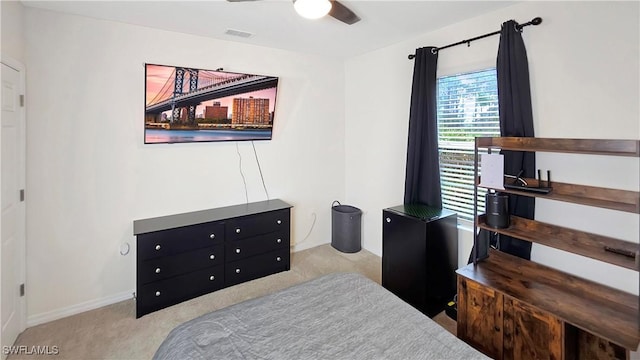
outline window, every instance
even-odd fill
[[[440,171],[443,206],[457,212],[460,219],[473,220],[473,210],[474,140],[475,136],[492,137],[500,135],[498,112],[498,102],[496,68],[438,78],[438,102],[437,107]],[[478,208],[481,213],[484,208],[484,192],[478,192]]]

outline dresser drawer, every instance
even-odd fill
[[[229,286],[279,272],[289,270],[290,266],[290,254],[288,246],[287,248],[240,260],[227,263],[225,267],[225,284]]]
[[[170,229],[151,233],[141,234],[137,236],[137,255],[139,260],[145,260],[175,254],[206,247],[220,243],[224,240],[224,224],[220,222],[215,223],[208,223]]]
[[[143,285],[138,287],[136,303],[138,317],[147,313],[167,307],[188,299],[202,295],[212,291],[218,290],[224,286],[224,266],[217,266],[174,277]]]
[[[210,267],[224,263],[224,245],[220,244],[212,247],[197,250],[178,254],[178,255],[156,258],[141,262],[137,270],[137,280],[139,284],[144,284],[183,274],[189,273],[193,271]]]
[[[226,223],[226,240],[235,240],[273,232],[278,231],[289,230],[290,209],[281,210],[237,218],[228,220]]]
[[[252,256],[266,253],[272,251],[289,247],[289,235],[285,232],[280,231],[278,232],[271,233],[234,241],[229,241],[225,243],[225,258],[227,262],[238,260]]]

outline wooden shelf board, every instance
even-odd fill
[[[490,250],[490,256],[476,265],[470,264],[456,271],[459,275],[501,292],[549,313],[578,328],[631,350],[635,351],[640,343],[639,313],[637,296],[584,279],[526,260],[498,251]]]
[[[638,254],[640,250],[640,244],[625,241],[613,238],[567,228],[514,216],[510,216],[510,227],[502,229],[496,229],[486,224],[486,215],[478,216],[478,227],[494,232],[566,251],[626,268],[639,271],[636,259],[604,250],[606,246]]]
[[[579,204],[621,211],[640,214],[640,192],[614,189],[566,183],[552,182],[551,186],[552,190],[547,194],[525,191],[509,189],[500,190],[493,189],[497,191],[517,195],[542,198]],[[538,187],[538,180],[529,178],[523,179],[532,187]],[[514,179],[505,178],[505,183],[510,183]],[[481,187],[479,179],[477,183]]]
[[[477,137],[476,142],[477,147],[495,148],[499,148],[503,150],[524,151],[532,151],[587,154],[640,157],[640,140],[587,139],[570,139],[548,138],[512,137]]]

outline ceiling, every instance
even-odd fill
[[[307,20],[296,14],[291,0],[272,0],[237,2],[228,2],[224,0],[189,1],[43,1],[21,0],[25,6],[39,8],[165,30],[300,52],[346,58],[364,53],[415,37],[433,30],[501,8],[513,5],[516,1],[389,1],[339,0],[363,19],[352,25],[347,25],[328,16],[318,20]],[[244,38],[226,34],[227,28],[252,33],[252,37]],[[461,39],[450,39],[454,42]]]

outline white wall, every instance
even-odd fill
[[[24,64],[24,32],[23,28],[24,18],[24,7],[21,2],[17,1],[0,1],[1,31],[0,50],[3,56],[8,56]]]
[[[243,203],[245,198],[236,146],[242,155],[242,166],[247,180],[249,202],[266,200],[250,142],[153,145],[143,145],[144,89],[144,62],[153,63],[273,75],[280,78],[273,141],[255,143],[270,198],[280,198],[292,204],[292,241],[298,250],[328,242],[330,238],[330,206],[333,199],[344,199],[344,64],[332,59],[175,33],[28,8],[26,12],[26,54],[29,78],[27,186],[29,195],[27,221],[28,257],[28,315],[30,325],[129,297],[135,286],[135,250],[125,257],[119,254],[120,244],[127,242],[134,246],[132,220]],[[314,212],[318,219],[308,239],[301,243],[310,230]]]
[[[502,22],[512,19],[522,23],[538,16],[544,18],[541,26],[525,28],[523,37],[527,48],[530,70],[535,133],[539,137],[607,138],[640,139],[639,6],[638,2],[525,2],[438,30],[413,39],[348,60],[346,66],[346,190],[348,202],[363,209],[364,248],[381,255],[381,209],[402,203],[403,198],[409,106],[413,61],[407,60],[407,55],[424,46],[440,46],[497,30]],[[556,181],[618,188],[637,191],[640,181],[638,159],[616,159],[588,156],[538,154],[537,166],[542,169],[550,169]],[[637,215],[549,201],[537,200],[536,219],[636,242],[640,226]],[[638,294],[638,273],[533,244],[532,259],[634,293]],[[441,51],[437,68],[440,76],[495,66],[499,38],[495,36],[471,43],[471,47],[461,46]],[[471,231],[461,230],[460,265],[465,264],[472,242]]]

